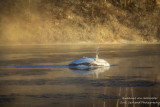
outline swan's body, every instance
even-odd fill
[[[74,61],[69,64],[69,66],[74,67],[83,67],[81,68],[88,67],[93,67],[106,66],[110,66],[110,64],[106,61],[103,59],[99,59],[97,54],[96,58],[92,58],[84,57],[80,59]]]

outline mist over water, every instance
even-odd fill
[[[116,64],[116,66],[112,66],[108,69],[96,69],[85,71],[84,70],[70,69],[66,67],[37,67],[40,65],[46,66],[49,65],[66,65],[75,60],[84,57],[82,56],[91,57],[95,57],[95,53],[96,47],[95,45],[30,45],[8,46],[0,46],[0,106],[5,107],[10,106],[14,107],[21,106],[29,106],[33,107],[37,106],[41,106],[54,107],[52,106],[61,107],[68,106],[83,107],[81,106],[88,107],[92,106],[99,107],[108,107],[108,105],[112,107],[120,107],[127,106],[124,102],[136,102],[140,101],[151,102],[160,102],[160,90],[160,72],[159,74],[160,64],[159,60],[160,58],[160,50],[159,52],[160,45],[118,45],[100,45],[99,52],[99,58],[105,59],[107,61],[111,64]],[[152,106],[156,106],[158,105],[140,104],[135,105],[133,104],[127,104],[130,106],[142,106],[147,107]],[[21,68],[8,68],[8,66],[22,66]],[[143,97],[148,98],[154,97],[157,99],[143,99]],[[30,67],[26,68],[24,66],[34,66],[38,66],[34,68]],[[127,97],[133,98],[128,100]],[[137,98],[142,98],[141,100]]]

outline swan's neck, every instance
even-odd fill
[[[99,57],[98,59],[98,54],[96,54],[96,61],[98,61]]]

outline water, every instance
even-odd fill
[[[148,104],[154,102],[160,102],[160,45],[114,45],[100,45],[99,52],[99,57],[106,60],[111,64],[116,65],[109,68],[90,69],[86,70],[69,69],[66,65],[72,61],[83,57],[84,56],[91,57],[95,57],[96,45],[49,45],[45,46],[41,45],[8,46],[0,46],[0,106],[3,107],[68,107],[138,107],[158,107],[158,104]]]

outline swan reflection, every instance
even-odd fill
[[[103,73],[109,70],[110,69],[109,65],[108,67],[88,67],[84,68],[78,67],[69,67],[69,69],[73,71],[74,72],[75,72],[86,75],[92,74],[93,76],[95,74],[98,79],[98,75],[101,73]]]

